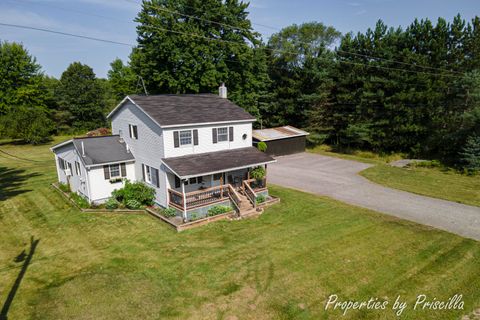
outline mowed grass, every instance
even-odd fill
[[[469,205],[480,206],[480,175],[470,176],[457,173],[452,170],[445,171],[438,168],[424,168],[420,167],[404,168],[399,168],[383,165],[377,165],[377,166],[369,168],[361,172],[361,175],[374,182],[390,187],[427,196],[453,201]]]
[[[282,199],[281,204],[273,206],[257,219],[215,223],[178,234],[159,221],[146,215],[101,214],[81,213],[66,203],[62,197],[48,185],[56,179],[53,158],[47,146],[32,147],[3,144],[0,149],[14,156],[0,155],[0,307],[4,304],[21,270],[22,262],[15,262],[15,258],[24,250],[28,253],[31,236],[40,241],[15,295],[8,314],[9,319],[366,319],[397,319],[390,307],[382,311],[350,311],[343,317],[340,311],[324,310],[325,301],[330,294],[338,294],[340,298],[360,300],[375,297],[393,302],[398,295],[410,304],[401,319],[457,319],[480,306],[480,243],[447,233],[344,204],[333,200],[279,187],[271,187],[271,192]],[[455,294],[462,294],[465,302],[464,310],[430,311],[412,310],[414,300],[418,294],[425,294],[431,299],[447,299]],[[36,159],[36,163],[20,159]]]
[[[451,169],[416,167],[403,168],[393,167],[386,163],[401,159],[402,155],[398,154],[388,155],[381,155],[366,151],[351,151],[348,153],[337,152],[329,146],[323,145],[308,150],[309,152],[372,164],[375,165],[359,173],[366,178],[376,183],[389,187],[427,196],[461,203],[476,206],[480,206],[480,175],[472,176],[461,174]]]

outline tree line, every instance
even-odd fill
[[[217,0],[193,1],[145,0],[137,17],[137,46],[133,49],[128,62],[117,59],[111,63],[108,79],[98,79],[89,66],[76,62],[69,66],[59,79],[45,76],[34,58],[19,44],[3,42],[0,47],[0,129],[3,135],[36,143],[42,141],[47,134],[92,129],[106,125],[105,116],[126,94],[143,93],[143,83],[149,94],[215,92],[222,81],[229,87],[229,98],[255,116],[264,127],[290,124],[310,131],[310,144],[327,143],[343,148],[358,148],[382,152],[402,152],[414,157],[426,157],[469,168],[479,166],[480,148],[480,20],[478,16],[468,22],[459,15],[449,22],[440,17],[435,23],[427,19],[414,21],[404,28],[393,28],[380,21],[365,32],[342,34],[332,26],[314,22],[285,27],[264,42],[248,18],[248,4],[234,0],[223,1]]]

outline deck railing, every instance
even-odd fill
[[[222,185],[187,193],[185,194],[186,208],[187,210],[199,207],[213,203],[222,201],[226,200],[230,198],[235,202],[235,206],[239,204],[240,200],[234,189],[231,185]],[[169,204],[174,207],[180,210],[184,210],[184,198],[182,193],[172,189],[169,189]]]
[[[252,179],[244,180],[244,182],[248,184],[252,189],[255,193],[258,192],[262,191],[267,189],[266,178],[264,178],[260,180]]]
[[[247,181],[243,181],[242,186],[245,194],[254,207],[256,207],[256,197],[257,197],[255,192]]]
[[[240,209],[241,199],[237,192],[236,192],[235,188],[231,187],[233,186],[229,184],[228,187],[229,195],[232,201],[232,202],[236,208],[236,209],[239,213]]]

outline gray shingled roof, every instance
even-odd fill
[[[120,142],[119,135],[114,135],[112,136],[89,137],[81,138],[75,138],[71,140],[84,163],[86,166],[108,163],[135,160],[131,152],[127,152],[125,142]],[[82,157],[82,141],[84,145],[85,157]],[[68,144],[62,143],[57,145],[61,148],[61,147]],[[56,149],[56,145],[52,149]]]
[[[161,159],[165,164],[178,175],[182,178],[189,177],[200,176],[200,175],[226,171],[230,169],[247,167],[276,161],[271,157],[253,147],[246,147],[248,148],[243,148],[221,151],[176,157]]]
[[[213,94],[182,94],[180,95],[168,94],[162,95],[151,95],[149,96],[135,95],[128,96],[131,99],[161,126],[215,122],[248,120],[255,121],[255,118],[240,107],[228,100]]]

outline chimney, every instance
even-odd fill
[[[84,143],[85,142],[81,141],[82,153],[82,157],[85,157],[85,150]]]
[[[130,149],[128,144],[126,144],[126,149],[127,153],[130,153]]]
[[[227,97],[227,88],[223,82],[219,88],[219,96],[222,98],[226,99]]]

